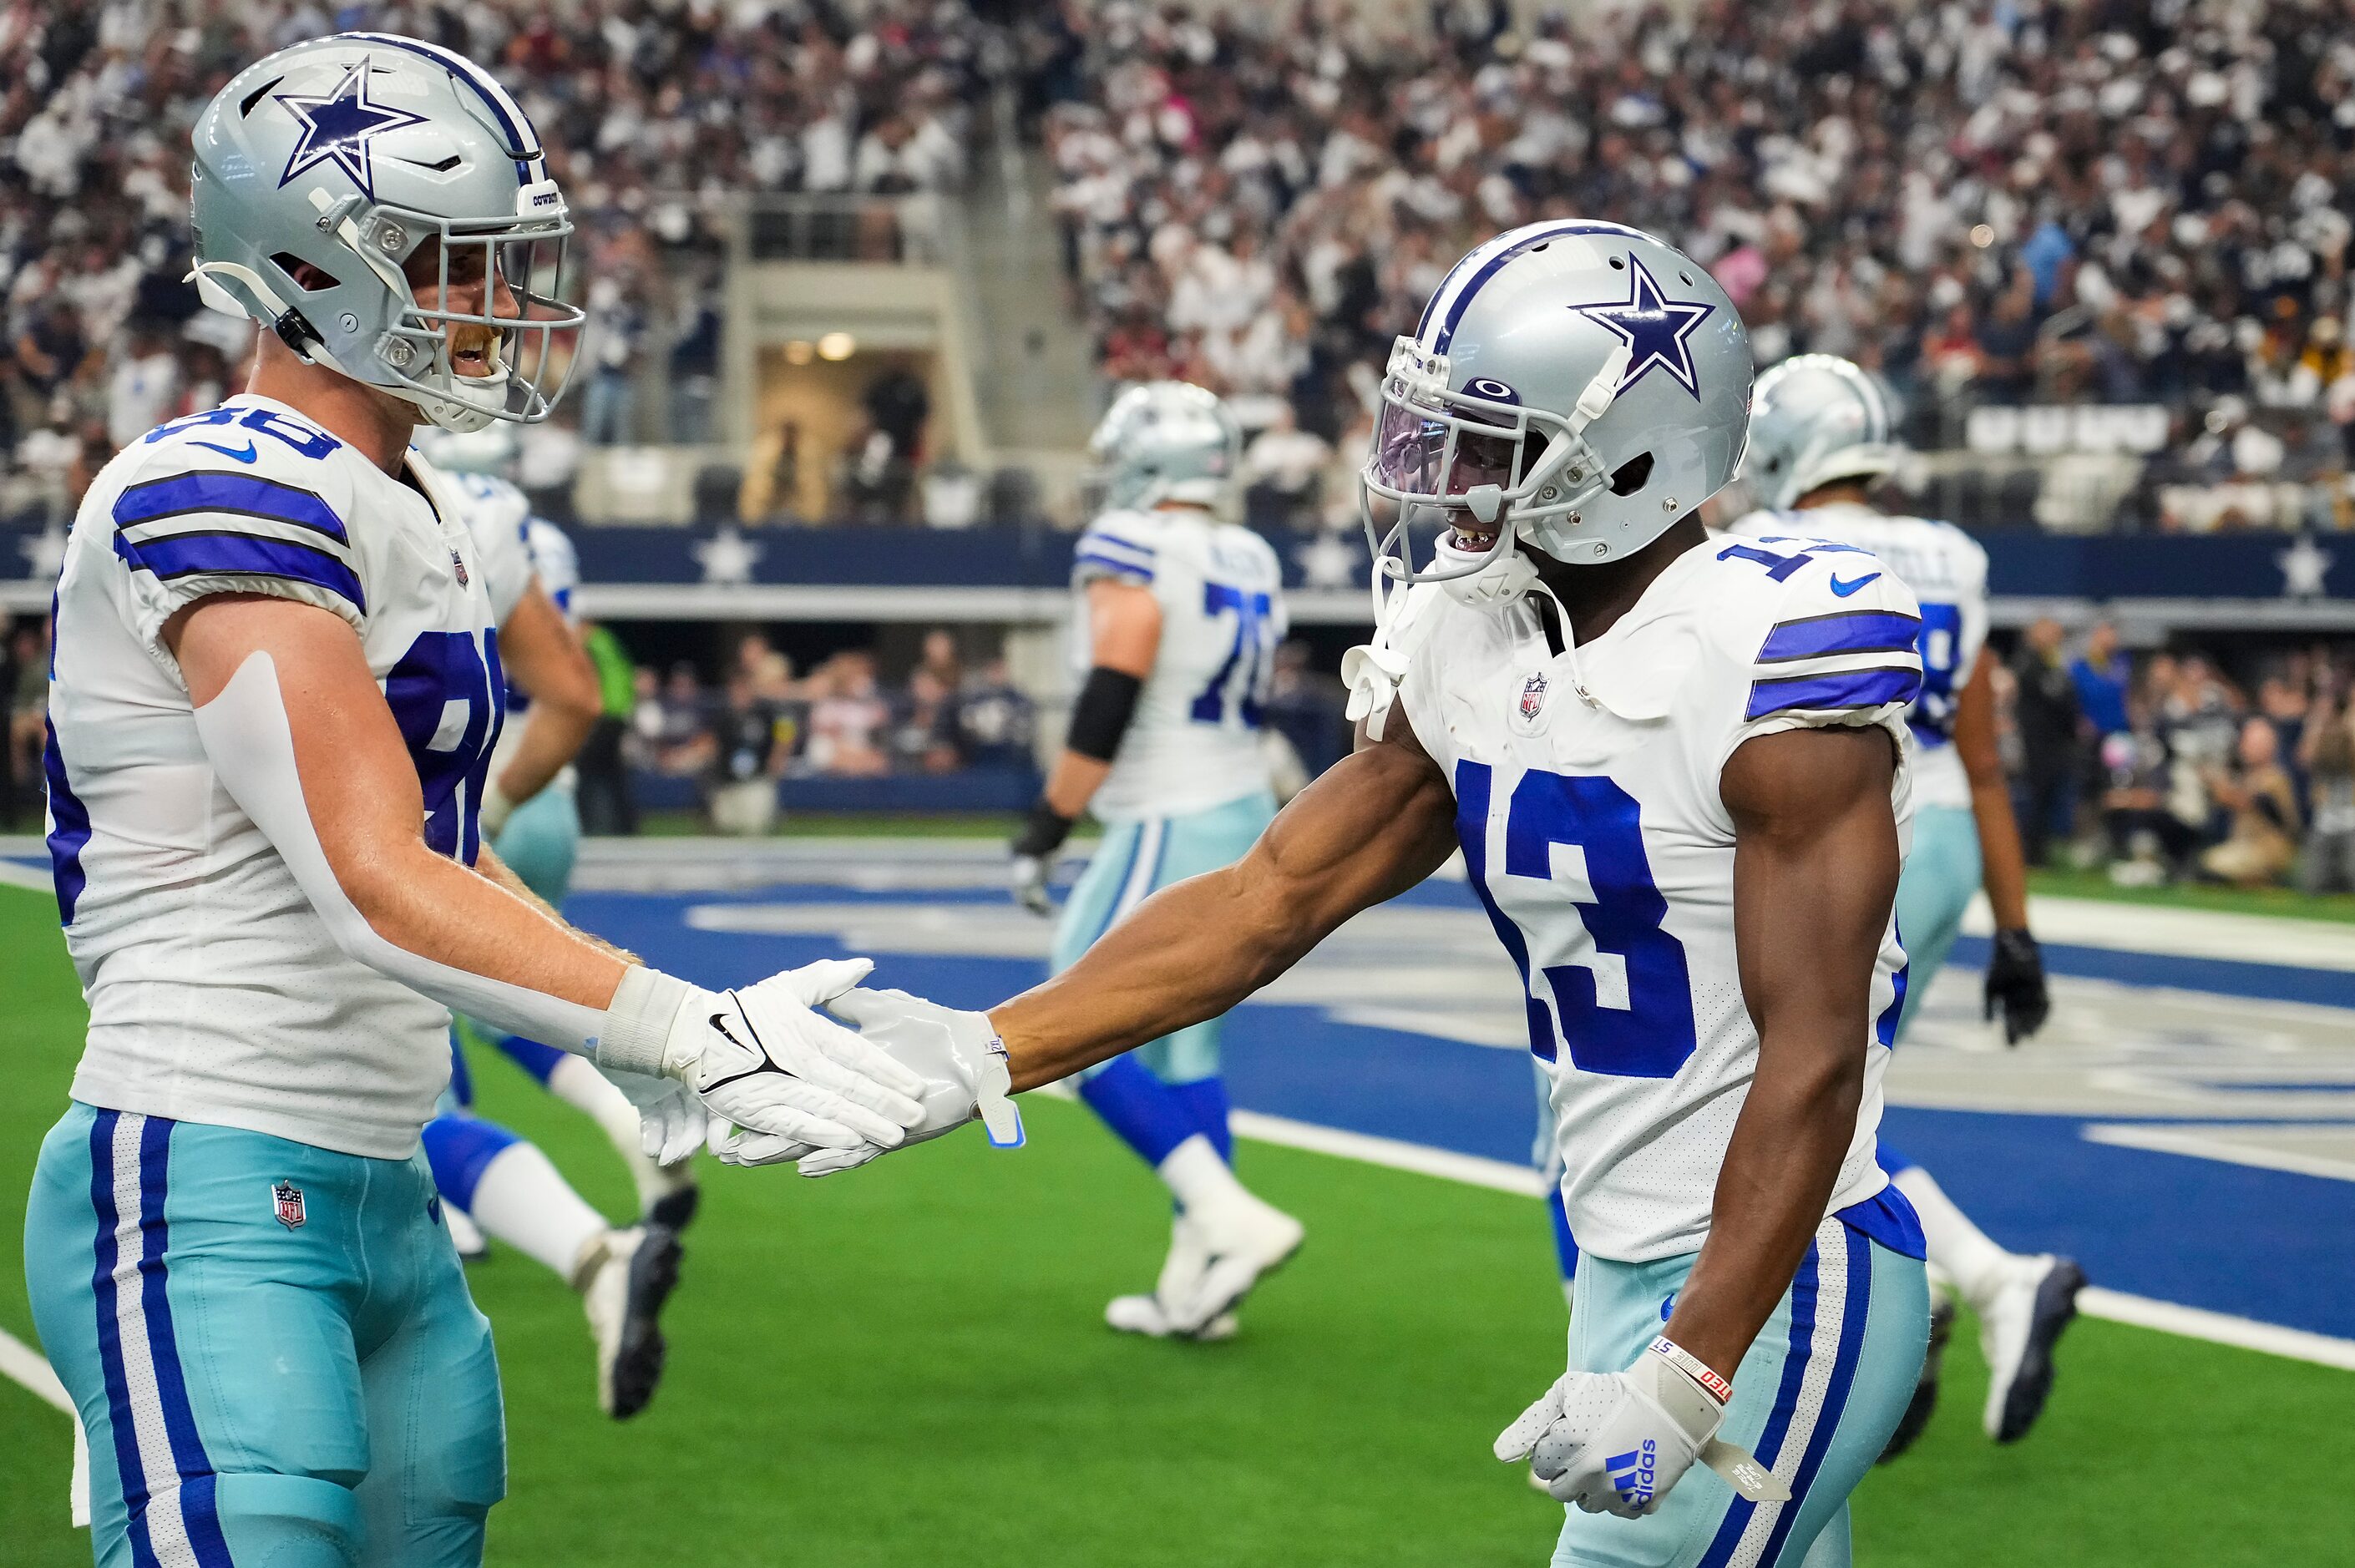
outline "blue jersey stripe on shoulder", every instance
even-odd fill
[[[1759,663],[1786,662],[1838,654],[1902,652],[1914,647],[1920,634],[1920,619],[1896,611],[1863,610],[1831,613],[1781,622],[1771,630],[1758,656]]]
[[[1744,716],[1746,721],[1792,710],[1835,710],[1870,708],[1891,703],[1910,703],[1919,692],[1922,677],[1919,669],[1905,667],[1869,667],[1804,676],[1758,680],[1752,686]]]
[[[129,486],[118,496],[112,512],[118,528],[186,514],[220,513],[265,518],[313,530],[344,545],[349,542],[343,524],[325,501],[311,492],[255,475],[198,471]]]
[[[1107,548],[1116,553],[1127,552],[1148,563],[1154,558],[1155,552],[1152,547],[1100,529],[1090,529],[1081,539],[1078,548],[1082,552],[1092,549]]]
[[[1151,565],[1085,549],[1080,552],[1074,559],[1077,566],[1092,566],[1146,581],[1152,580],[1155,574]]]
[[[147,571],[162,581],[199,575],[231,575],[273,577],[307,583],[341,596],[364,614],[367,609],[364,591],[357,577],[342,560],[325,551],[289,541],[223,531],[162,537],[133,545],[118,532],[114,539],[115,552],[134,569]]]

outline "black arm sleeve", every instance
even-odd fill
[[[1066,741],[1067,749],[1084,757],[1107,763],[1114,758],[1133,718],[1144,682],[1136,676],[1099,665],[1092,668],[1073,709]]]

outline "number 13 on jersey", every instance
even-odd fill
[[[1497,771],[1491,765],[1464,759],[1456,767],[1457,828],[1470,882],[1522,976],[1532,1053],[1552,1062],[1563,1044],[1581,1071],[1619,1076],[1670,1078],[1695,1050],[1697,1035],[1685,948],[1662,925],[1668,908],[1647,863],[1636,800],[1607,776],[1524,771],[1503,801],[1497,800]],[[1491,863],[1492,825],[1500,814],[1502,864]]]

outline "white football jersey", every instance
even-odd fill
[[[1902,715],[1920,684],[1915,600],[1874,557],[1843,546],[1785,547],[1713,539],[1673,561],[1606,634],[1561,656],[1552,653],[1532,596],[1503,609],[1466,609],[1433,585],[1416,589],[1399,643],[1411,656],[1401,695],[1419,741],[1452,780],[1467,876],[1522,975],[1532,1051],[1548,1073],[1570,1226],[1581,1247],[1614,1260],[1644,1261],[1697,1250],[1709,1227],[1715,1181],[1756,1064],[1758,1039],[1739,984],[1733,910],[1734,826],[1718,787],[1724,763],[1748,738],[1798,727],[1879,725],[1902,747]],[[1863,1099],[1830,1210],[1865,1203],[1886,1185],[1875,1159],[1882,1079],[1904,980],[1893,916],[1873,976]],[[1893,789],[1902,840],[1909,818],[1902,765]]]
[[[1886,514],[1859,503],[1840,503],[1801,510],[1752,512],[1733,524],[1729,532],[1751,537],[1819,538],[1857,546],[1878,556],[1913,590],[1921,607],[1923,688],[1907,718],[1915,745],[1913,795],[1915,804],[1969,809],[1969,781],[1951,741],[1955,708],[1985,643],[1988,627],[1987,553],[1969,534],[1949,523]]]
[[[204,596],[226,592],[271,594],[326,609],[354,627],[419,771],[431,847],[468,863],[476,851],[475,803],[505,708],[492,608],[474,547],[442,479],[412,460],[405,483],[276,401],[238,396],[219,408],[165,425],[123,450],[96,478],[75,518],[59,583],[49,714],[50,845],[66,936],[91,1016],[72,1095],[85,1104],[254,1130],[374,1159],[408,1157],[448,1075],[447,1010],[340,952],[275,849],[219,784],[202,750],[186,683],[160,636],[167,618]]]
[[[1272,546],[1255,532],[1188,507],[1106,513],[1082,533],[1075,550],[1074,587],[1105,577],[1149,586],[1160,605],[1163,621],[1155,664],[1106,779],[1090,807],[1105,822],[1176,816],[1206,810],[1269,788],[1269,769],[1259,740],[1263,709],[1272,676],[1273,652],[1287,631],[1280,565]],[[1076,665],[1083,673],[1091,656],[1084,599],[1077,606]]]
[[[570,624],[577,624],[570,607],[579,575],[577,556],[570,542],[556,525],[532,514],[527,498],[515,484],[496,477],[468,473],[443,475],[457,497],[461,514],[474,538],[497,625],[504,628],[535,577]],[[528,706],[528,695],[511,684],[506,694],[509,717],[490,765],[489,776],[496,779],[525,732],[520,718]],[[551,781],[551,787],[570,790],[577,788],[577,771],[569,762]]]

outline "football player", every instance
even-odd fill
[[[553,1270],[581,1295],[597,1351],[598,1400],[607,1414],[624,1419],[645,1408],[660,1379],[666,1350],[658,1316],[678,1277],[682,1230],[697,1198],[687,1160],[665,1168],[644,1154],[638,1112],[588,1059],[485,1026],[475,1026],[533,1078],[598,1120],[630,1168],[640,1195],[641,1224],[613,1228],[573,1190],[537,1145],[473,1111],[472,1075],[453,1034],[452,1077],[442,1111],[423,1130],[423,1144],[461,1257],[480,1256],[485,1245],[475,1224]],[[597,679],[568,617],[579,569],[570,542],[555,525],[533,515],[522,492],[493,471],[511,461],[515,444],[501,427],[468,434],[436,431],[418,444],[454,489],[496,615],[510,714],[486,775],[481,823],[501,862],[546,906],[561,907],[581,834],[570,765],[601,710]]]
[[[205,302],[261,325],[247,391],[133,441],[95,477],[71,528],[58,591],[47,768],[55,888],[91,1018],[69,1108],[42,1145],[27,1213],[26,1269],[37,1329],[88,1434],[97,1562],[430,1566],[480,1563],[486,1511],[505,1491],[503,1420],[490,1333],[468,1296],[418,1139],[448,1075],[450,1010],[591,1058],[625,1084],[666,1153],[691,1149],[709,1112],[830,1146],[895,1143],[921,1116],[918,1078],[809,1008],[863,971],[860,962],[813,966],[735,993],[709,993],[630,960],[551,917],[482,844],[479,812],[505,700],[494,615],[474,548],[439,476],[406,457],[414,429],[545,418],[581,318],[553,286],[570,217],[528,121],[488,72],[444,48],[387,34],[346,34],[293,46],[236,74],[197,119],[192,179],[196,272]]]
[[[1365,743],[1292,801],[1245,858],[1149,897],[1060,975],[984,1014],[860,989],[832,1004],[933,1082],[955,1078],[911,1139],[974,1114],[1006,1123],[1005,1091],[1036,1086],[1229,1009],[1282,973],[1346,918],[1431,874],[1455,851],[1521,975],[1531,1050],[1550,1075],[1567,1215],[1582,1248],[1566,1372],[1497,1437],[1498,1457],[1524,1457],[1567,1510],[1556,1563],[1845,1564],[1848,1497],[1892,1432],[1917,1380],[1929,1322],[1920,1224],[1874,1158],[1903,962],[1891,921],[1906,813],[1905,712],[1921,684],[1914,598],[1877,558],[1853,547],[1710,540],[1697,509],[1732,477],[1744,440],[1753,374],[1736,309],[1703,268],[1650,236],[1610,223],[1561,219],[1500,235],[1458,262],[1391,357],[1366,489],[1397,514],[1377,553],[1415,585],[1383,599],[1375,641],[1345,662]],[[805,1151],[791,1140],[748,1136],[729,1157],[802,1156],[805,1175],[847,1169],[881,1150]],[[1433,514],[1447,525],[1427,569],[1412,571],[1409,528]]]
[[[1984,885],[1997,927],[1982,991],[1987,1018],[2001,1016],[2008,1044],[2035,1033],[2051,1010],[2040,950],[2028,925],[2026,866],[1998,746],[1990,659],[1982,657],[1988,621],[1986,550],[1954,524],[1878,512],[1867,501],[1868,484],[1899,462],[1887,404],[1878,386],[1856,366],[1834,355],[1806,355],[1784,362],[1761,376],[1742,476],[1764,508],[1739,519],[1731,533],[1764,539],[1825,539],[1869,549],[1905,580],[1920,599],[1923,687],[1906,718],[1914,742],[1913,836],[1896,896],[1898,928],[1911,962],[1897,1032],[1901,1041],[1932,980],[1945,964],[1973,897]],[[1950,1282],[1977,1314],[1991,1378],[1982,1414],[1984,1431],[1999,1444],[2018,1440],[2037,1420],[2051,1389],[2055,1345],[2073,1318],[2085,1277],[2074,1260],[2048,1254],[2020,1255],[1999,1247],[1966,1216],[1926,1171],[1884,1143],[1881,1159],[1922,1217],[1934,1282]],[[1890,1458],[1912,1444],[1931,1415],[1955,1307],[1943,1289],[1935,1293],[1931,1344],[1915,1397],[1891,1441]]]
[[[1130,388],[1109,409],[1091,440],[1107,480],[1107,507],[1077,541],[1072,578],[1084,618],[1074,641],[1087,665],[1062,753],[1013,849],[1015,894],[1030,909],[1050,914],[1049,865],[1082,811],[1092,810],[1107,830],[1061,915],[1052,960],[1065,969],[1116,921],[1159,887],[1235,862],[1258,838],[1277,809],[1260,728],[1275,650],[1286,629],[1279,564],[1271,546],[1252,529],[1220,518],[1232,495],[1241,449],[1240,426],[1218,397],[1188,383],[1159,382]],[[1219,1019],[1199,1021],[1081,1073],[1079,1095],[1158,1175],[1175,1200],[1169,1250],[1152,1292],[1113,1298],[1105,1314],[1114,1329],[1149,1335],[1219,1339],[1233,1334],[1237,1302],[1300,1246],[1303,1226],[1246,1190],[1236,1178],[1219,1050]]]

